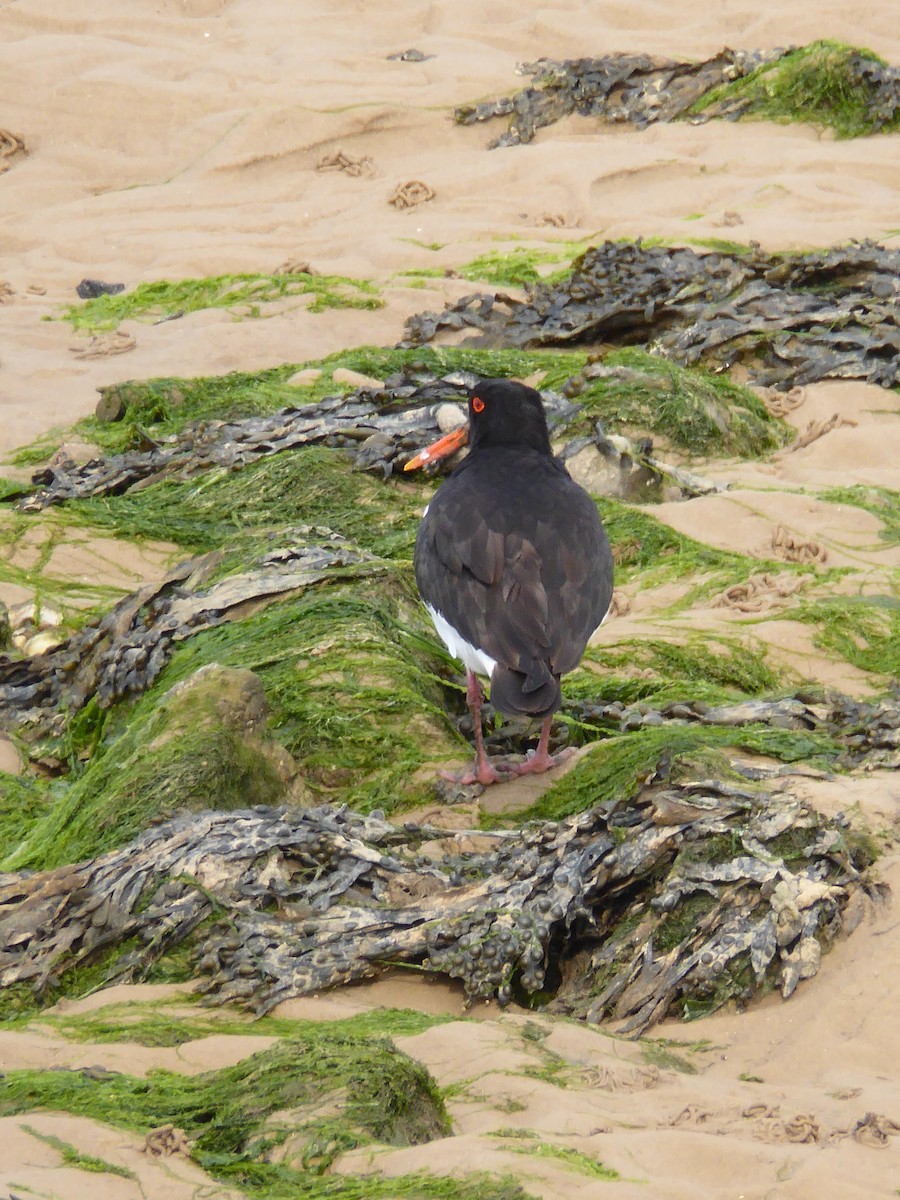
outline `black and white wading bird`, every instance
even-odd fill
[[[415,574],[420,594],[445,645],[467,668],[467,700],[474,722],[476,762],[457,782],[488,784],[553,768],[565,757],[548,753],[552,715],[561,705],[560,677],[578,666],[590,637],[607,614],[612,597],[613,563],[609,543],[595,504],[553,454],[541,398],[536,390],[507,379],[482,380],[469,394],[467,424],[416,455],[405,467],[407,471],[447,456],[468,441],[470,453],[440,487],[425,512],[415,545]],[[539,744],[524,763],[490,762],[484,751],[480,713],[484,697],[477,675],[489,677],[491,703],[502,713],[542,718]]]

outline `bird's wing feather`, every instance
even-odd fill
[[[488,484],[480,491],[470,476],[462,488],[451,478],[437,493],[420,528],[416,549],[416,578],[424,600],[439,610],[468,642],[481,648],[501,664],[528,673],[536,662],[545,662],[556,675],[569,671],[580,661],[586,641],[605,615],[611,589],[612,565],[607,542],[593,501],[562,472],[543,482],[549,489],[543,509],[519,512],[495,501]]]

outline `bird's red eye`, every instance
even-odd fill
[[[476,396],[472,400],[472,407],[475,413],[481,413],[485,407],[484,401],[480,397]]]

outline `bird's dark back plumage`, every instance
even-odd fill
[[[560,706],[559,677],[578,665],[589,638],[608,611],[612,593],[613,564],[609,544],[594,502],[552,454],[539,395],[531,389],[502,380],[485,382],[474,389],[470,403],[470,454],[437,491],[420,526],[415,551],[416,578],[422,597],[468,642],[496,661],[491,682],[492,703],[502,711],[546,715]]]

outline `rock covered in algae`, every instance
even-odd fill
[[[128,841],[141,830],[178,812],[216,809],[226,811],[252,804],[309,803],[310,797],[296,760],[267,730],[270,708],[261,681],[252,671],[208,664],[129,714],[120,735],[101,748],[30,830],[24,831],[18,847],[5,847],[10,862],[32,865],[75,861]]]
[[[187,1076],[159,1070],[142,1079],[93,1067],[80,1071],[15,1072],[5,1078],[0,1113],[4,1117],[41,1107],[89,1114],[118,1128],[148,1129],[146,1151],[152,1154],[187,1152],[214,1169],[270,1163],[291,1164],[308,1173],[296,1179],[298,1187],[324,1172],[341,1151],[373,1140],[395,1146],[421,1145],[451,1132],[444,1103],[428,1070],[395,1047],[388,1037],[356,1032],[352,1022],[335,1022],[331,1028],[316,1024],[225,1068]],[[178,1128],[159,1126],[159,1115],[177,1113]]]

